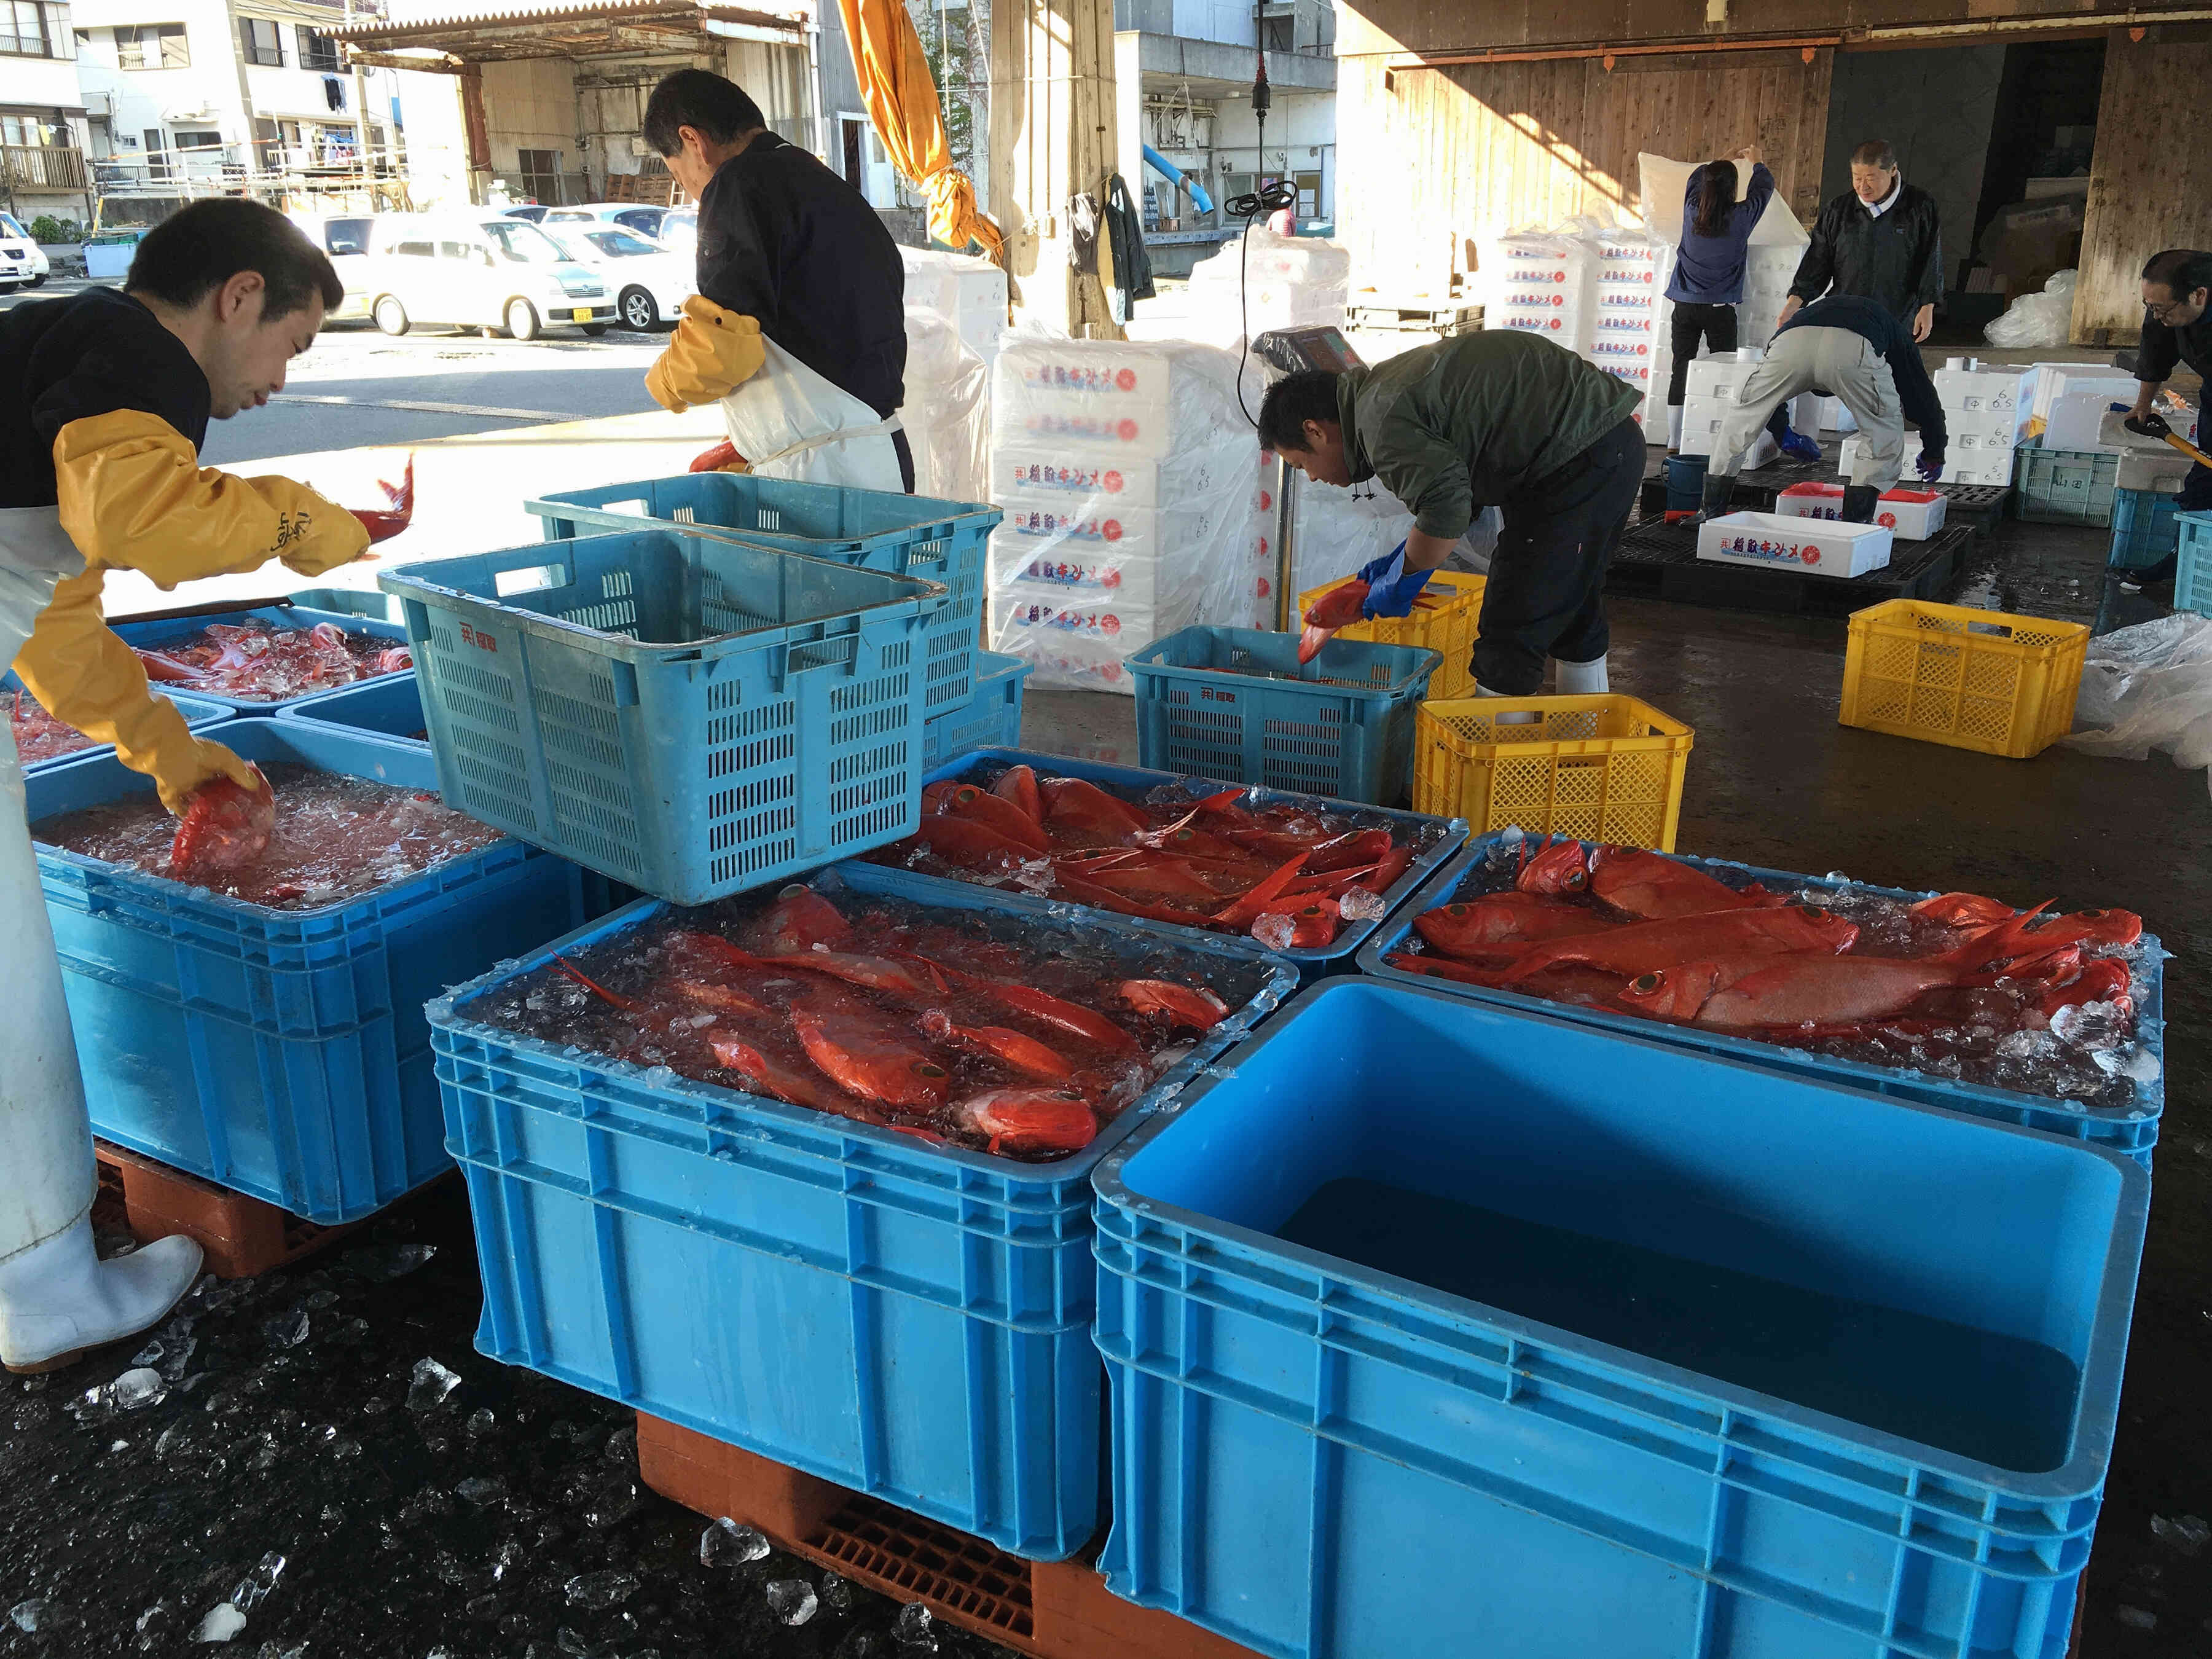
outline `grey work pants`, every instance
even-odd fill
[[[1904,429],[1900,403],[1889,363],[1864,337],[1850,330],[1807,325],[1788,329],[1772,337],[1765,357],[1744,383],[1736,404],[1725,415],[1713,444],[1713,474],[1733,477],[1747,448],[1778,404],[1799,394],[1812,391],[1838,397],[1856,420],[1863,440],[1850,483],[1886,491],[1898,483],[1903,464]]]

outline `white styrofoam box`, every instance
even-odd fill
[[[1893,532],[1878,525],[1850,525],[1760,513],[1737,513],[1707,521],[1698,529],[1697,555],[1699,559],[1785,569],[1798,573],[1853,578],[1890,562]]]
[[[1685,396],[1680,447],[1684,454],[1711,454],[1712,442],[1717,435],[1722,422],[1734,406],[1733,400],[1709,397]]]
[[[1103,455],[1094,445],[1003,442],[994,446],[991,489],[994,502],[1020,497],[1027,506],[1054,501],[1066,512],[1088,501],[1104,506],[1146,508],[1213,502],[1230,487],[1244,488],[1246,468],[1231,465],[1230,457],[1218,449],[1200,449],[1154,460]],[[1257,459],[1256,442],[1246,462]]]
[[[1948,484],[1978,485],[2009,487],[2014,480],[2015,451],[1992,454],[1974,464],[1969,464],[1955,455],[1947,454],[1946,465],[1937,481]]]
[[[1939,491],[1899,486],[1884,493],[1878,501],[1874,523],[1892,530],[1899,539],[1924,540],[1943,528],[1948,499]],[[1791,486],[1778,494],[1777,510],[1783,516],[1839,520],[1845,486],[1809,482]]]
[[[1121,658],[1189,623],[1162,617],[1152,610],[1121,606],[1117,601],[1097,604],[1012,603],[994,595],[990,609],[991,649],[1022,658],[1034,665],[1030,684],[1042,688],[1106,690],[1133,695],[1133,683]]]
[[[988,362],[1006,327],[1007,287],[1006,272],[984,258],[901,246],[900,253],[906,274],[906,303],[923,306],[952,320],[963,342]]]
[[[2035,416],[2048,422],[2056,403],[2063,397],[2100,393],[2110,400],[2132,404],[2139,384],[2130,377],[2116,374],[2111,364],[2045,363],[2034,366],[2036,377],[2033,410]]]
[[[1228,442],[1236,408],[1237,356],[1221,348],[1187,342],[1140,343],[1056,339],[1022,335],[1006,337],[997,356],[993,380],[994,445],[999,451],[1073,443],[1100,446],[1122,455],[1155,459]]]
[[[1696,398],[1719,398],[1734,403],[1744,385],[1764,356],[1763,351],[1740,349],[1735,352],[1706,354],[1691,362],[1686,379],[1686,396]]]
[[[1952,432],[1946,450],[1947,460],[1970,470],[2009,470],[2016,447],[2008,435],[2001,436],[1973,432]],[[1914,453],[1912,438],[1908,434],[1906,453],[1908,463]]]
[[[1855,433],[1857,429],[1856,419],[1839,398],[1829,397],[1821,399],[1820,408],[1820,430],[1845,434]]]
[[[1348,283],[1352,263],[1350,251],[1340,244],[1322,238],[1279,236],[1262,225],[1254,225],[1248,238],[1224,243],[1219,251],[1194,265],[1189,280],[1195,286],[1282,283],[1302,286],[1342,286]]]
[[[1055,502],[1037,508],[1011,501],[1004,504],[1005,518],[990,538],[990,592],[1066,606],[1108,599],[1152,609],[1170,602],[1172,589],[1199,574],[1189,568],[1188,554],[1228,542],[1246,543],[1246,552],[1255,554],[1262,532],[1260,520],[1247,505],[1241,524],[1195,508],[1130,509],[1072,516],[1053,511]]]
[[[1953,442],[1970,436],[1978,441],[1976,447],[2012,448],[2027,441],[2031,416],[2027,409],[1971,411],[1945,409],[1944,425]]]
[[[2134,450],[2160,454],[2179,455],[2163,438],[2146,435],[2129,430],[2125,423],[2133,404],[2130,398],[2128,410],[2107,410],[2100,418],[2098,434],[2100,447],[2125,451]],[[2194,410],[2185,414],[2162,405],[2157,410],[2172,431],[2185,441],[2195,442],[2197,422]]]
[[[2161,444],[2158,453],[2132,449],[2122,453],[2118,465],[2115,487],[2125,489],[2148,490],[2167,494],[2177,493],[2194,464],[2188,458]]]
[[[2019,410],[2025,416],[2033,410],[2038,372],[2033,366],[2018,368],[1937,369],[1931,376],[1939,401],[1947,412],[1974,414]]]
[[[2107,448],[2100,439],[2101,423],[2113,397],[2101,390],[2085,390],[2062,395],[2052,401],[2040,441],[2045,449],[2080,452],[2097,451]],[[2131,395],[2122,401],[2132,402]]]
[[[1844,438],[1839,447],[1838,463],[1838,471],[1848,478],[1856,465],[1864,444],[1863,437],[1855,434]]]
[[[1570,349],[1578,350],[1584,342],[1586,330],[1571,323],[1564,314],[1529,313],[1486,315],[1485,327],[1537,334]]]
[[[1654,366],[1667,361],[1649,342],[1601,337],[1591,341],[1580,355],[1594,364],[1641,386],[1647,380]]]

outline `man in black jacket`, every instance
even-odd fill
[[[2174,248],[2154,255],[2142,272],[2141,290],[2145,307],[2135,369],[2140,389],[2128,422],[2130,428],[2154,435],[2165,436],[2165,422],[2153,412],[2155,395],[2179,364],[2185,364],[2212,385],[2212,252]],[[2212,471],[2194,464],[2176,501],[2179,510],[2201,511],[2212,507]]]
[[[1872,298],[1909,328],[1913,343],[1924,342],[1932,328],[1935,302],[1942,292],[1942,275],[1937,207],[1929,194],[1902,180],[1893,150],[1886,141],[1870,140],[1858,145],[1851,155],[1852,189],[1832,198],[1821,209],[1778,322],[1787,323],[1801,307],[1828,292]]]

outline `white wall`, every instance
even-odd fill
[[[75,64],[69,59],[9,56],[0,57],[0,103],[76,111],[82,103]]]
[[[1235,0],[1172,0],[1173,33],[1178,36],[1238,45],[1255,45],[1257,39],[1254,6],[1237,3]]]
[[[410,199],[419,210],[460,208],[471,204],[465,117],[462,105],[460,76],[439,73],[395,71],[394,76],[401,100]]]
[[[582,171],[576,140],[580,116],[574,84],[574,66],[568,59],[531,59],[484,64],[482,82],[492,172],[509,174],[520,171],[519,151],[524,149],[552,150],[559,153],[562,173]]]

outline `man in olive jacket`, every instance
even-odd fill
[[[1260,441],[1311,480],[1341,486],[1377,477],[1416,517],[1401,556],[1407,577],[1436,569],[1485,506],[1499,506],[1504,526],[1492,556],[1471,662],[1480,690],[1489,695],[1526,696],[1541,690],[1547,657],[1559,662],[1558,692],[1571,696],[1606,690],[1608,634],[1601,596],[1607,568],[1639,489],[1646,459],[1644,435],[1632,417],[1640,395],[1625,382],[1538,336],[1498,331],[1477,332],[1416,349],[1373,368],[1294,373],[1268,388],[1259,416]]]
[[[1915,343],[1926,340],[1932,328],[1935,304],[1943,288],[1938,210],[1932,196],[1902,180],[1894,151],[1886,141],[1870,140],[1857,145],[1851,156],[1852,189],[1837,195],[1822,207],[1778,322],[1787,322],[1801,307],[1828,292],[1873,298],[1909,328]]]

